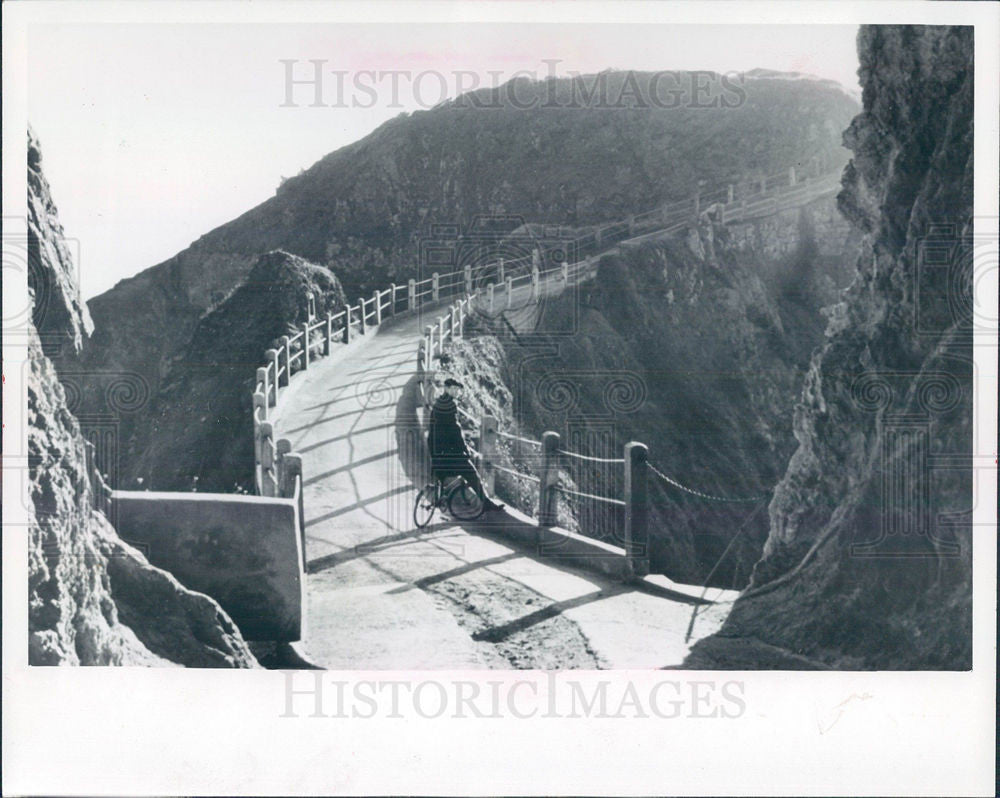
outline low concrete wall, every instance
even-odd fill
[[[596,571],[617,579],[624,579],[628,576],[626,552],[623,548],[609,544],[557,527],[540,527],[534,519],[512,508],[504,507],[502,511],[485,514],[478,523],[484,531],[495,532],[531,546],[539,558],[556,566],[561,564]]]
[[[185,586],[213,597],[232,618],[247,640],[295,641],[302,638],[304,618],[304,582],[298,512],[295,500],[241,495],[198,493],[113,491],[118,533],[131,543],[141,546],[151,563],[172,573]]]

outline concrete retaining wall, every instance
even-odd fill
[[[124,539],[142,548],[151,563],[172,573],[185,586],[213,597],[232,618],[247,640],[295,641],[302,638],[304,618],[304,580],[297,504],[294,500],[253,496],[199,493],[113,491],[112,500],[115,505],[117,530]]]

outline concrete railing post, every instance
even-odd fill
[[[256,370],[256,382],[262,384],[262,389],[260,393],[262,400],[261,406],[262,410],[261,420],[267,420],[268,412],[268,397],[270,393],[268,373],[268,368],[262,367]],[[256,407],[256,400],[257,392],[254,395],[254,407]]]
[[[641,578],[649,573],[648,509],[647,476],[648,446],[634,441],[625,445],[624,451],[625,469],[624,491],[625,507],[625,526],[624,533],[627,556],[627,572],[631,578]]]
[[[464,265],[464,277],[465,291],[467,294],[471,294],[473,289],[472,286],[472,272],[471,265]]]
[[[482,456],[481,465],[481,476],[485,490],[490,495],[494,495],[495,489],[495,474],[493,463],[496,451],[497,437],[497,420],[492,414],[482,414],[480,424],[480,452]]]
[[[504,258],[500,257],[498,264],[498,274],[497,283],[503,283],[505,279],[505,275]]]
[[[395,310],[397,287],[395,283],[391,283],[389,291],[389,303],[387,308],[389,317],[395,316]]]
[[[416,283],[414,279],[409,279],[407,289],[408,289],[407,300],[407,310],[412,311],[416,309]]]
[[[428,324],[425,328],[425,334],[426,346],[424,351],[425,359],[423,386],[423,393],[425,404],[429,408],[433,402],[433,383],[434,371],[433,367],[434,357],[434,326]]]
[[[286,438],[280,438],[275,443],[276,459],[275,459],[276,489],[276,496],[285,497],[285,467],[284,458],[291,450],[291,446],[290,441]]]
[[[628,230],[630,238],[634,234],[635,230],[635,219],[634,215],[629,215],[627,219]]]
[[[542,465],[540,474],[539,495],[539,511],[538,518],[539,526],[552,526],[556,524],[556,486],[558,478],[558,453],[560,438],[559,433],[548,431],[542,435]]]
[[[595,243],[599,248],[602,242],[602,232],[600,227],[597,227],[594,233]]]
[[[274,376],[272,387],[273,387],[273,396],[269,395],[268,400],[272,405],[276,405],[278,400],[278,384],[279,382],[278,373],[280,365],[280,358],[278,350],[274,349],[267,349],[265,355],[271,365],[272,372]]]
[[[727,189],[727,204],[734,202],[734,184],[728,184]]]
[[[304,504],[304,485],[302,461],[301,455],[289,452],[283,456],[284,489],[281,496],[290,499],[295,497],[297,482],[299,487],[297,501],[297,505],[300,541],[302,552],[302,564],[304,569],[306,565],[306,550]]]
[[[511,277],[507,277],[505,282],[506,294],[506,308],[509,309],[512,305],[512,282],[513,282]]]
[[[531,294],[532,300],[536,300],[539,298],[540,278],[539,270],[537,265],[533,265],[531,275]]]
[[[308,369],[310,362],[310,334],[309,323],[308,321],[303,325],[302,334],[303,347],[302,350],[302,366],[303,370]]]
[[[381,325],[382,321],[381,301],[380,294],[377,290],[374,293],[373,297],[375,312],[375,326]]]
[[[328,311],[327,314],[325,326],[324,347],[323,352],[325,356],[329,356],[332,350],[333,328],[333,315],[332,311]]]
[[[432,275],[432,301],[435,303],[439,301],[439,275],[436,271]]]
[[[261,454],[260,427],[261,423],[267,420],[266,411],[266,394],[256,391],[253,395],[254,440],[254,447],[255,467],[259,466],[261,462]],[[259,406],[262,410],[260,422],[258,422],[256,410]]]
[[[490,283],[487,287],[487,301],[488,311],[492,313],[494,309],[494,284]]]
[[[796,175],[795,166],[791,166],[789,169],[789,186],[796,186]]]
[[[564,260],[562,264],[562,278],[564,282],[568,284],[569,280],[569,265],[568,260]]]
[[[280,339],[282,358],[284,361],[284,373],[280,382],[282,386],[288,386],[291,374],[290,341],[288,336],[282,336]]]
[[[367,325],[366,320],[365,301],[363,298],[359,298],[359,309],[360,331],[362,335],[366,334]]]
[[[275,466],[274,460],[273,440],[273,428],[271,422],[262,422],[260,426],[261,448],[261,483],[260,488],[262,496],[275,497],[275,487],[273,470]]]

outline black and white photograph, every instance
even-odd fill
[[[997,49],[998,3],[650,3],[599,3],[38,3],[4,4],[4,706],[5,794],[994,794],[997,453]],[[50,732],[57,766],[42,765]]]

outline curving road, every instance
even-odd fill
[[[691,642],[683,642],[695,600],[680,593],[655,594],[539,559],[531,552],[503,538],[485,522],[462,524],[438,518],[425,530],[415,530],[411,514],[417,488],[426,480],[426,462],[415,355],[425,319],[414,316],[395,319],[296,375],[273,416],[276,437],[287,437],[303,459],[307,562],[307,631],[297,651],[316,665],[332,669],[392,669],[661,667],[679,664],[694,641],[716,630],[729,605],[701,607]],[[513,305],[527,305],[529,287],[514,290]],[[551,281],[546,292],[557,292],[562,284]]]

